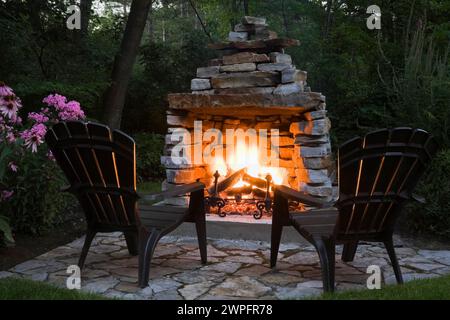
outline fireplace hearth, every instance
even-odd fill
[[[272,200],[271,191],[272,177],[269,173],[264,180],[250,176],[246,173],[245,169],[241,169],[223,180],[219,183],[220,174],[217,170],[214,174],[214,184],[207,190],[210,195],[205,198],[206,209],[207,213],[213,213],[213,209],[221,217],[225,217],[227,213],[236,214],[253,214],[254,219],[261,219],[265,211],[269,216],[272,212]],[[237,188],[234,186],[240,181],[244,181],[248,184]],[[265,191],[261,189],[263,187]]]
[[[161,162],[165,166],[167,178],[163,183],[163,190],[179,185],[199,180],[207,185],[206,206],[210,213],[225,217],[232,215],[253,215],[255,219],[271,214],[272,198],[271,185],[283,184],[329,202],[333,198],[331,146],[329,136],[330,122],[327,116],[325,98],[321,93],[313,92],[306,84],[307,73],[294,66],[291,56],[285,53],[285,48],[299,45],[299,40],[280,38],[269,29],[264,18],[244,17],[229,35],[228,41],[209,45],[219,51],[220,58],[210,60],[207,67],[198,67],[196,78],[192,79],[190,93],[177,93],[168,95],[169,107],[167,114],[168,133]],[[167,200],[170,205],[186,205],[188,198],[180,197]],[[301,208],[302,204],[294,204]]]

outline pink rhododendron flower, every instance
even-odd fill
[[[14,193],[14,191],[3,190],[2,192],[1,190],[0,196],[0,200],[8,200]]]
[[[61,95],[57,94],[52,94],[43,99],[43,102],[49,106],[54,108],[57,112],[58,119],[54,119],[57,121],[60,120],[65,121],[85,119],[85,115],[83,111],[80,106],[79,102],[75,101],[71,101],[67,102],[67,98]],[[51,119],[50,115],[50,110],[48,107],[42,109],[40,114],[48,117]],[[46,121],[40,121],[41,123]]]
[[[44,137],[47,131],[47,125],[61,121],[80,120],[86,117],[78,101],[67,101],[67,97],[57,94],[53,94],[49,95],[42,100],[45,105],[39,112],[30,112],[27,119],[31,125],[31,129],[25,129],[21,128],[22,120],[18,115],[18,111],[22,106],[20,99],[16,96],[11,88],[0,82],[0,138],[1,142],[14,143],[19,136],[24,140],[24,147],[30,149],[33,153],[37,152],[38,146],[44,142]],[[18,168],[13,164],[9,167],[14,171]],[[52,159],[54,157],[50,154],[47,156]]]
[[[47,131],[47,127],[43,124],[35,124],[31,129],[23,131],[21,134],[21,138],[24,139],[24,144],[27,148],[31,148],[31,149],[33,153],[37,152],[37,147],[44,142],[44,137]]]
[[[80,104],[76,101],[69,101],[65,106],[59,113],[58,115],[61,120],[66,121],[84,119],[85,117],[84,113],[81,109]]]
[[[63,110],[66,105],[66,97],[63,96],[58,94],[53,94],[55,95],[50,95],[43,99],[43,102],[48,105],[51,106],[52,106],[58,111]]]
[[[44,123],[48,121],[49,121],[49,117],[42,113],[40,113],[32,112],[28,114],[28,119],[30,119],[37,123]]]
[[[0,81],[0,96],[9,96],[14,94],[12,89],[5,84],[5,83]]]

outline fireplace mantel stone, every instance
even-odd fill
[[[319,93],[313,92],[303,92],[287,95],[261,94],[202,94],[180,93],[169,94],[168,99],[170,109],[181,110],[186,110],[201,113],[207,109],[208,114],[221,115],[231,115],[235,113],[241,116],[247,113],[253,115],[269,115],[274,114],[293,115],[302,113],[313,110],[319,110],[325,101],[325,97]]]
[[[241,41],[228,41],[210,44],[207,46],[211,49],[220,50],[257,50],[270,52],[272,51],[276,51],[280,49],[300,45],[300,41],[296,39],[284,38],[278,38],[274,39],[259,40]]]

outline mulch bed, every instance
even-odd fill
[[[57,247],[70,242],[85,234],[86,227],[83,214],[79,209],[69,214],[68,219],[58,225],[53,229],[40,235],[19,234],[21,233],[14,234],[16,242],[14,246],[8,247],[0,247],[0,271],[6,270],[20,263],[33,258],[49,251]]]

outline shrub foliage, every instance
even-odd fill
[[[417,191],[418,194],[425,197],[427,202],[425,205],[411,204],[407,209],[407,221],[410,227],[417,232],[428,232],[443,237],[450,238],[450,155],[450,149],[445,149],[440,152],[433,161],[426,176],[419,184]]]

